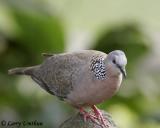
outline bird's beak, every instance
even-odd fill
[[[127,74],[125,69],[126,68],[118,65],[117,66],[120,70],[123,75],[124,78],[126,78]]]

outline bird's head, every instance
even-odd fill
[[[126,77],[126,72],[125,67],[127,63],[127,59],[125,53],[123,51],[119,50],[115,50],[115,51],[110,52],[107,57],[106,60],[106,64],[109,65],[109,66],[115,74],[118,73],[116,74],[122,73],[123,77],[127,78]]]

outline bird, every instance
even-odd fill
[[[75,108],[79,110],[80,114],[81,113],[84,117],[85,122],[87,118],[89,118],[94,121],[98,120],[100,122],[105,126],[106,126],[105,120],[102,115],[101,111],[95,106],[109,99],[116,94],[120,87],[122,82],[123,78],[126,78],[126,70],[125,68],[127,64],[127,58],[125,54],[122,50],[116,50],[112,51],[107,54],[101,51],[93,50],[82,50],[80,51],[70,52],[54,54],[43,53],[44,60],[41,64],[29,67],[25,67],[15,68],[8,70],[8,74],[13,75],[28,75],[41,87],[49,93],[56,96],[60,99],[68,103]],[[94,113],[94,115],[91,114],[84,109],[89,106]]]

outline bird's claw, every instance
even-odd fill
[[[92,114],[86,111],[82,108],[80,108],[80,114],[82,114],[85,122],[88,120],[86,119],[89,119],[93,122],[99,125],[103,128],[109,128],[109,127],[106,123],[105,119],[104,119],[102,114],[94,105],[94,110],[92,106],[92,108],[94,111],[94,113],[95,115]]]
[[[80,108],[80,114],[82,114],[85,122],[88,120],[86,119],[90,119],[95,122],[95,119],[97,119],[97,117],[84,110],[83,108]]]
[[[94,105],[93,104],[92,108],[95,114],[95,115],[99,121],[100,122],[101,122],[104,127],[105,125],[105,128],[109,128],[109,126],[106,122],[106,119],[104,119],[102,114],[98,108]]]

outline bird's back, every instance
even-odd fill
[[[78,86],[77,82],[81,82],[79,81],[86,75],[91,75],[86,73],[90,73],[90,68],[91,62],[94,56],[95,57],[100,56],[105,57],[106,55],[105,53],[97,51],[91,50],[84,50],[80,52],[67,53],[63,54],[56,54],[47,58],[39,67],[38,70],[35,71],[32,77],[32,78],[46,90],[52,94],[53,94],[61,98],[66,98],[67,95],[72,91],[75,86]]]

